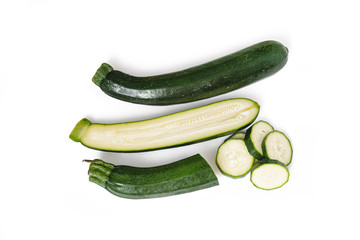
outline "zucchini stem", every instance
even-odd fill
[[[89,177],[89,181],[97,184],[102,187],[105,187],[106,183],[109,179],[109,175],[110,175],[114,167],[115,166],[109,163],[106,163],[99,159],[94,159],[96,160],[82,160],[85,162],[90,162],[90,165],[88,173]]]
[[[103,63],[98,69],[92,79],[93,82],[98,86],[100,86],[101,81],[104,79],[109,72],[113,71],[113,69],[109,64],[105,63]]]
[[[88,119],[84,118],[78,122],[70,134],[69,138],[76,142],[80,142],[81,138],[81,137],[83,133],[87,128],[87,127],[91,125],[91,123]]]

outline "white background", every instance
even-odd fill
[[[359,13],[354,1],[165,1],[0,1],[0,128],[1,163],[0,168],[0,239],[196,239],[310,239],[327,238],[358,239],[359,201],[359,104]],[[224,138],[180,148],[143,153],[106,153],[92,150],[70,140],[68,136],[77,122],[85,116],[94,122],[116,122],[146,119],[234,97],[248,97],[262,105],[258,120],[265,120],[288,135],[292,142],[294,150],[293,162],[290,166],[290,180],[283,188],[272,191],[259,190],[252,185],[248,176],[235,180],[221,175],[215,164],[215,153]],[[101,62],[108,62],[116,69],[138,76],[153,75],[180,70],[213,60],[258,42],[269,39],[280,41],[289,48],[289,62],[280,72],[255,84],[224,95],[193,103],[161,107],[131,104],[111,98],[90,81]],[[87,174],[88,165],[83,159],[101,158],[112,163],[139,166],[153,166],[175,161],[199,152],[209,162],[219,179],[219,186],[188,194],[150,200],[129,200],[116,197],[89,181]]]

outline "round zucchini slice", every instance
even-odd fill
[[[271,190],[276,189],[281,187],[288,182],[289,178],[289,172],[285,165],[278,161],[274,160],[268,160],[261,163],[259,162],[252,170],[250,179],[254,186],[261,189],[266,190]]]
[[[262,149],[265,157],[277,160],[285,164],[286,166],[290,164],[292,159],[292,154],[293,152],[291,144],[289,140],[284,133],[283,133],[279,131],[271,131],[265,138],[262,144]]]
[[[254,156],[250,155],[245,144],[244,140],[240,139],[229,139],[220,146],[218,150],[216,159],[216,163],[222,173],[229,176],[234,177],[240,177],[245,175],[251,170],[254,160]]]
[[[268,133],[274,130],[274,129],[270,124],[265,121],[259,121],[254,124],[246,131],[245,140],[246,145],[250,154],[255,157],[255,158],[260,160],[264,158],[263,156],[262,145],[263,140]]]

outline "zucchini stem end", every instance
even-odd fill
[[[93,82],[98,86],[100,86],[101,81],[104,79],[109,72],[113,71],[113,69],[109,64],[105,63],[103,63],[98,69],[92,79]]]
[[[84,118],[78,122],[70,134],[69,138],[76,142],[80,142],[81,141],[81,137],[83,133],[87,128],[87,127],[91,125],[91,123],[88,119]]]

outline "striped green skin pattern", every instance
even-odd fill
[[[201,155],[197,154],[190,157],[169,164],[153,167],[142,168],[122,165],[116,166],[106,163],[106,167],[103,161],[99,160],[92,161],[89,169],[90,181],[98,184],[106,189],[111,193],[122,198],[138,199],[163,197],[186,193],[195,191],[219,185],[217,178],[212,169],[206,161]]]
[[[144,77],[137,77],[115,70],[109,65],[105,63],[100,67],[93,78],[93,82],[96,84],[108,95],[118,99],[134,103],[150,105],[167,105],[185,103],[208,98],[227,93],[249,85],[272,75],[280,70],[286,64],[288,55],[288,49],[280,43],[275,41],[266,41],[251,46],[229,55],[207,63],[180,71],[160,75]]]

